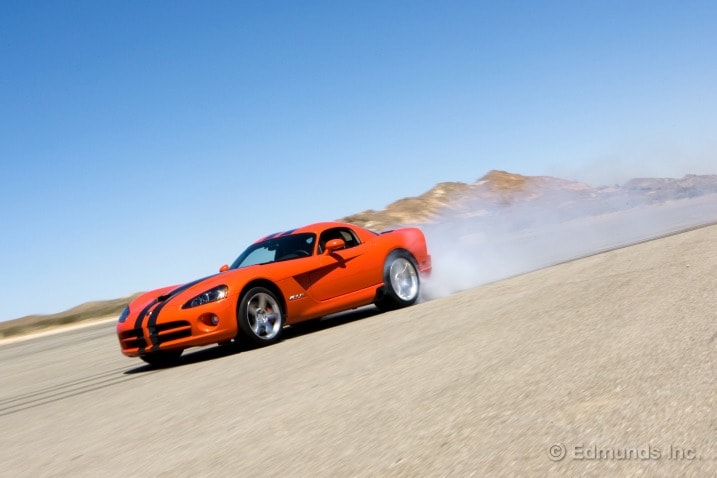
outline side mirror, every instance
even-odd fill
[[[225,272],[229,270],[229,265],[227,264],[225,264],[220,267],[219,272],[221,273]]]
[[[325,247],[325,253],[329,254],[341,249],[345,248],[345,241],[342,239],[333,239],[326,242]]]

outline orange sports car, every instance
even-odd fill
[[[297,323],[371,304],[385,310],[413,305],[419,297],[421,277],[431,271],[431,260],[422,231],[416,228],[404,228],[378,233],[346,223],[328,222],[314,224],[264,237],[248,247],[231,265],[221,266],[220,273],[185,284],[167,287],[148,292],[133,300],[118,318],[117,331],[122,353],[131,357],[139,357],[150,364],[165,365],[174,362],[186,348],[246,339],[260,345],[267,345],[279,340],[285,325]]]

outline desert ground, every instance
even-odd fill
[[[312,330],[288,330],[285,341],[263,349],[205,348],[187,353],[178,367],[154,370],[120,354],[111,322],[0,345],[0,454],[0,475],[9,477],[72,476],[563,476],[714,476],[717,472],[717,396],[715,382],[717,335],[717,226],[710,226],[564,263],[382,315],[368,308],[323,321]]]

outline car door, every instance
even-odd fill
[[[340,227],[326,230],[321,234],[318,245],[319,257],[319,267],[310,274],[311,279],[310,294],[315,300],[324,301],[332,299],[372,286],[372,282],[375,275],[371,269],[377,266],[372,263],[370,251],[375,246],[371,243],[361,243],[357,235],[350,228]],[[332,239],[343,239],[347,247],[327,254],[323,249],[326,242]]]

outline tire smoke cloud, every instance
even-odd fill
[[[639,179],[628,189],[583,191],[578,194],[574,191],[555,191],[527,201],[509,203],[480,200],[469,201],[458,214],[455,210],[444,210],[433,223],[422,225],[433,261],[433,273],[424,282],[424,294],[427,299],[437,298],[463,290],[599,252],[631,244],[698,226],[717,222],[717,191],[685,188],[657,194],[640,188]]]

